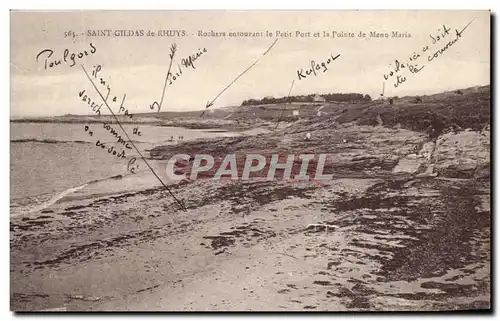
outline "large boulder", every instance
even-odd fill
[[[436,148],[434,154],[435,171],[442,177],[455,178],[488,178],[490,170],[490,133],[470,131],[464,131],[457,133],[447,133],[440,136],[436,142]]]

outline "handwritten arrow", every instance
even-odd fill
[[[99,90],[90,76],[82,64],[81,67],[89,80],[100,97],[114,118],[116,122],[121,129],[128,140],[150,170],[168,192],[179,205],[181,210],[186,211],[186,208],[184,202],[178,199],[168,187],[162,180],[154,170],[135,144],[130,138],[128,134],[113,111],[108,105],[107,101]]]
[[[282,117],[285,110],[287,106],[292,89],[294,85],[294,81],[296,80],[293,80],[291,85],[289,91],[288,95],[283,108],[280,115],[277,123],[275,129],[277,129]]]
[[[205,107],[207,109],[213,105],[216,99],[220,96],[232,85],[241,77],[260,61],[260,59],[268,53],[276,43],[278,41],[278,37],[266,51],[261,54],[254,63],[253,63],[241,73],[228,85],[221,91],[210,101],[207,101],[207,103]],[[201,113],[200,117],[202,117],[204,114],[206,110]]]
[[[150,105],[150,109],[155,109],[155,104],[158,109],[158,114],[160,111],[163,103],[167,85],[168,79],[171,72],[171,69],[174,57],[177,47],[175,43],[171,46],[170,51],[172,52],[169,54],[170,60],[170,62],[164,84],[161,98],[159,104],[156,100]]]

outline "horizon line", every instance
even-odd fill
[[[442,91],[433,92],[431,93],[411,94],[403,96],[388,96],[382,97],[378,96],[374,99],[373,96],[371,101],[376,101],[393,97],[404,98],[422,96],[430,96],[442,94],[459,90],[466,90],[474,88],[491,86],[491,80],[488,84],[471,86],[471,87],[452,88]],[[62,117],[66,116],[87,117],[92,117],[97,118],[101,116],[112,116],[112,114],[104,114],[100,115],[90,114],[69,114],[47,115],[14,115],[10,114],[9,116],[10,120],[14,117],[18,119],[23,118],[41,118]],[[144,112],[132,113],[133,115],[137,115],[147,117],[160,114],[169,113],[182,113],[199,112],[205,110],[205,108],[199,108],[201,109],[177,110],[167,110],[159,112]],[[261,100],[270,95],[259,98],[253,98],[243,99],[239,105],[234,104],[217,107],[214,107],[212,110],[227,108],[246,107],[259,106],[259,105],[242,106],[241,103],[246,100],[252,99]],[[300,96],[317,95],[319,96],[331,94],[353,94],[351,93],[311,93],[309,94],[298,94],[293,96]],[[290,102],[290,104],[297,103],[303,104],[312,103],[329,103],[328,101],[326,102]],[[125,115],[116,115],[120,117]],[[273,97],[276,98],[284,98],[282,97]]]

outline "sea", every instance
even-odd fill
[[[38,123],[10,123],[10,208],[12,216],[27,214],[48,208],[59,202],[139,190],[161,186],[160,182],[142,160],[135,148],[127,149],[102,124]],[[238,133],[147,125],[122,124],[125,130],[141,154],[148,158],[150,149],[162,145],[170,145],[202,138],[205,139],[241,135]],[[165,174],[166,160],[148,160],[151,166],[163,180],[168,180]],[[118,152],[126,150],[125,160],[107,151],[112,145]],[[133,174],[129,171],[129,162],[134,156],[139,167]],[[113,128],[126,139],[118,125],[114,124]],[[97,141],[106,145],[106,149],[96,146]],[[132,134],[137,126],[141,135]]]

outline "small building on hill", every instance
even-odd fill
[[[317,94],[313,97],[313,102],[326,102],[326,99],[324,97]]]

